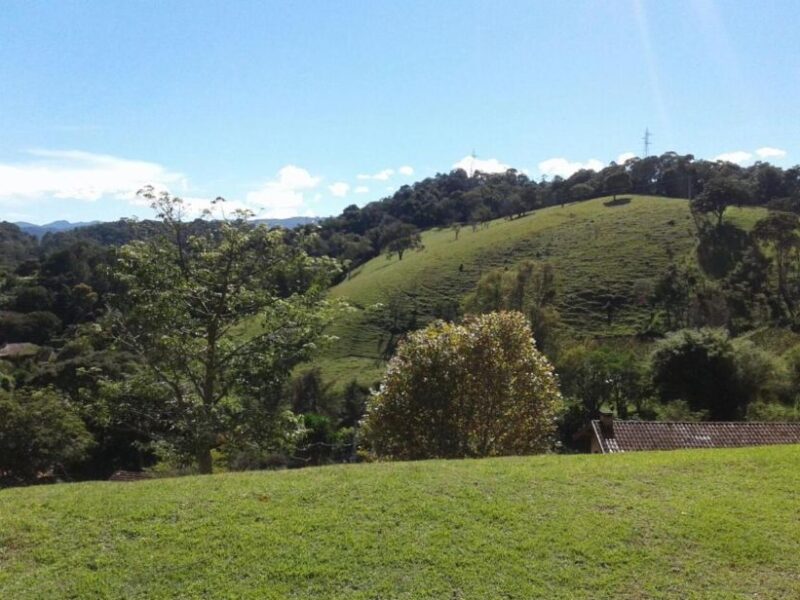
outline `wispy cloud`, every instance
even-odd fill
[[[762,158],[766,159],[771,158],[784,158],[788,153],[784,150],[772,147],[763,147],[756,150],[755,154]]]
[[[359,194],[364,194],[369,192],[369,188],[366,186],[358,186],[354,188],[354,193]]]
[[[733,163],[738,164],[743,164],[751,161],[753,157],[752,153],[745,151],[733,151],[720,154],[714,157],[713,160]]]
[[[380,171],[374,174],[358,174],[356,179],[362,180],[388,181],[394,174],[396,170],[389,168]]]
[[[752,152],[741,150],[722,153],[714,157],[713,160],[718,161],[723,161],[741,165],[749,164],[757,159],[779,159],[784,158],[788,153],[784,150],[777,148],[765,146],[757,149]]]
[[[73,150],[38,150],[27,151],[28,160],[12,163],[0,163],[0,204],[15,204],[22,200],[60,199],[93,202],[105,197],[133,200],[137,191],[147,184],[163,189],[186,190],[187,178],[181,173],[172,171],[157,163]]]
[[[293,165],[288,165],[279,170],[276,177],[266,182],[259,189],[246,193],[245,204],[252,209],[258,211],[260,215],[271,218],[285,218],[300,215],[310,215],[314,212],[307,205],[305,193],[318,187],[322,180],[321,177],[314,176],[306,169]]]
[[[619,155],[616,160],[617,164],[622,165],[626,162],[631,159],[636,158],[636,154],[633,152],[624,152]]]
[[[403,165],[396,169],[392,168],[386,168],[372,174],[368,173],[361,173],[356,176],[357,180],[368,181],[370,180],[375,181],[387,181],[395,175],[398,174],[405,176],[410,176],[414,174],[414,167],[407,165]]]
[[[600,160],[592,158],[585,162],[571,161],[562,157],[554,157],[538,163],[538,169],[541,174],[552,177],[556,176],[567,177],[582,169],[590,169],[598,171],[605,166]]]
[[[336,182],[328,186],[328,190],[334,197],[338,197],[342,198],[347,196],[351,186],[345,182]]]

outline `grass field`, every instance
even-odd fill
[[[430,319],[436,306],[461,302],[465,294],[472,290],[482,274],[494,268],[512,267],[524,258],[549,261],[556,267],[559,279],[559,311],[574,336],[632,336],[648,316],[648,310],[639,303],[634,289],[638,281],[658,279],[672,260],[693,259],[695,242],[694,227],[686,200],[653,197],[633,196],[630,204],[610,207],[604,205],[604,198],[536,211],[521,219],[492,221],[487,229],[462,229],[458,241],[450,229],[426,231],[423,235],[424,251],[407,253],[401,261],[380,256],[360,267],[350,279],[332,289],[333,296],[345,298],[361,311],[341,319],[333,331],[341,340],[319,361],[327,378],[340,384],[356,375],[366,384],[378,378],[382,368],[381,351],[387,337],[363,309],[392,300],[418,313],[421,324]],[[729,209],[726,218],[744,227],[750,227],[763,212],[757,209]],[[619,306],[609,326],[604,306],[612,298]]]
[[[16,600],[62,598],[254,598],[446,598],[800,598],[800,522],[798,504],[800,447],[755,448],[600,456],[560,456],[339,466],[267,473],[226,474],[132,483],[85,483],[0,491],[0,597]]]

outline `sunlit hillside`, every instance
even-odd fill
[[[389,335],[377,325],[375,304],[390,305],[390,309],[415,314],[420,325],[463,299],[464,295],[474,288],[481,275],[494,268],[510,268],[523,259],[545,260],[556,266],[559,284],[558,308],[566,325],[575,336],[632,336],[646,323],[650,310],[643,304],[640,290],[652,284],[672,261],[695,260],[696,233],[686,200],[634,195],[628,204],[607,206],[609,198],[546,208],[513,220],[495,220],[486,228],[462,228],[457,238],[452,229],[426,231],[423,235],[424,250],[407,252],[403,258],[380,256],[366,263],[332,291],[334,296],[344,298],[359,310],[340,321],[332,331],[341,338],[321,361],[326,375],[340,382],[357,375],[364,383],[370,383],[380,372]],[[726,218],[747,228],[763,213],[762,209],[729,209]]]

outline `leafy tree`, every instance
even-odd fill
[[[296,375],[291,381],[290,390],[292,412],[297,414],[314,413],[326,416],[333,416],[336,412],[336,400],[332,391],[332,383],[323,381],[320,367],[313,367]]]
[[[657,344],[651,357],[652,380],[658,396],[664,402],[684,400],[693,411],[705,411],[711,420],[731,420],[743,417],[748,404],[758,399],[765,390],[764,368],[770,362],[750,344],[734,344],[725,331],[717,329],[685,329],[672,334]]]
[[[391,227],[382,239],[382,246],[389,259],[393,254],[397,254],[398,260],[402,260],[404,253],[408,250],[423,248],[420,232],[414,227],[403,223],[396,226]]]
[[[580,183],[571,187],[570,192],[570,196],[571,200],[576,201],[584,200],[589,198],[595,193],[593,187],[587,183]]]
[[[370,400],[364,424],[364,438],[378,456],[397,459],[449,458],[533,453],[546,451],[552,443],[556,415],[561,405],[561,397],[552,367],[545,357],[535,349],[527,321],[521,313],[503,312],[467,318],[462,326],[438,321],[411,335],[401,344],[395,357],[391,360],[379,390]]]
[[[469,216],[469,222],[474,233],[480,225],[481,228],[487,228],[492,217],[492,212],[487,206],[479,206],[472,211]]]
[[[613,195],[613,199],[616,200],[617,195],[621,193],[626,193],[630,191],[632,184],[631,175],[623,169],[619,169],[605,176],[604,181],[604,191]]]
[[[758,326],[769,320],[769,273],[771,262],[760,250],[757,245],[753,245],[745,251],[740,260],[727,276],[725,282],[727,302],[731,312],[730,330],[735,334]]]
[[[367,400],[369,397],[370,391],[368,387],[360,384],[357,380],[352,379],[345,387],[341,394],[340,425],[343,427],[355,427],[363,417],[365,413]]]
[[[565,352],[559,359],[558,370],[563,394],[582,404],[586,418],[596,418],[603,407],[613,408],[621,419],[628,418],[629,405],[634,405],[639,412],[643,404],[645,394],[643,371],[640,361],[633,352],[626,350],[619,350],[603,346],[599,347],[577,345]]]
[[[458,240],[460,232],[463,226],[459,223],[454,223],[451,227],[451,229],[454,233],[454,240]]]
[[[36,248],[36,242],[35,238],[22,232],[17,226],[7,222],[0,222],[0,268],[5,267],[13,269],[33,256]]]
[[[14,296],[11,308],[16,311],[26,313],[37,311],[50,311],[53,303],[53,294],[46,288],[40,285],[34,286],[26,286],[14,291]]]
[[[689,269],[682,268],[672,263],[655,284],[652,296],[652,301],[655,306],[662,309],[666,317],[666,324],[667,330],[673,330],[686,326],[689,322],[689,311],[692,291],[697,283],[698,275]]]
[[[235,213],[233,219],[222,219],[214,229],[190,235],[182,218],[184,202],[165,193],[156,195],[151,188],[142,193],[151,201],[169,234],[131,243],[120,249],[117,270],[128,292],[115,298],[115,326],[120,346],[140,357],[158,383],[170,392],[173,442],[185,453],[193,457],[202,473],[212,472],[212,450],[244,431],[256,436],[277,419],[284,386],[292,367],[308,357],[330,312],[323,293],[335,267],[331,261],[311,258],[296,244],[286,244],[284,231],[249,224],[244,213]]]
[[[418,317],[419,313],[416,302],[416,295],[411,294],[408,302],[399,295],[393,294],[385,304],[380,304],[370,307],[368,314],[371,323],[380,330],[381,334],[379,341],[379,346],[385,359],[389,359],[394,353],[400,339],[408,332],[418,328]]]
[[[769,249],[774,257],[777,279],[778,292],[790,313],[794,315],[797,302],[794,286],[791,285],[792,268],[795,264],[800,248],[800,236],[797,231],[800,226],[800,219],[797,215],[789,213],[770,212],[767,217],[757,222],[753,230],[753,236]]]
[[[717,176],[706,183],[702,192],[695,197],[692,202],[692,211],[699,213],[710,213],[716,217],[716,225],[721,226],[724,213],[727,208],[732,205],[740,206],[749,202],[752,194],[746,184],[732,177]]]
[[[560,318],[555,303],[557,292],[557,279],[554,267],[550,264],[527,260],[522,262],[513,270],[492,270],[481,278],[474,291],[465,298],[464,307],[466,313],[486,313],[504,310],[519,311],[526,315],[533,329],[533,334],[539,348],[551,357],[557,352]]]
[[[64,398],[50,387],[36,390],[20,389],[13,391],[0,390],[0,478],[4,477],[22,481],[32,481],[41,476],[50,474],[54,471],[63,472],[69,466],[83,459],[92,444],[92,439],[80,417]]]
[[[5,343],[27,342],[37,344],[44,344],[61,331],[62,323],[58,317],[49,311],[37,311],[25,314],[17,313],[0,313],[0,344]]]

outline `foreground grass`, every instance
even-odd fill
[[[227,474],[127,484],[93,483],[0,491],[0,598],[535,598],[800,598],[800,522],[798,504],[800,446],[767,448],[596,456],[563,456],[342,466],[270,473]]]
[[[423,235],[424,251],[406,253],[402,261],[380,255],[355,271],[352,277],[332,289],[332,294],[362,309],[381,303],[394,302],[417,314],[420,326],[435,315],[437,307],[462,303],[465,294],[472,291],[483,273],[495,268],[511,268],[524,259],[546,260],[556,267],[559,282],[558,307],[570,334],[575,337],[628,337],[640,330],[650,315],[636,286],[656,282],[671,262],[694,261],[695,229],[686,200],[634,195],[628,205],[605,207],[604,198],[538,210],[520,219],[492,221],[487,229],[463,228],[457,241],[451,229],[425,231]],[[327,378],[341,385],[354,377],[369,385],[380,372],[387,336],[364,309],[342,319],[331,332],[341,337],[334,348],[318,362]],[[762,209],[729,209],[726,219],[748,229],[763,213]],[[610,301],[617,307],[609,325],[606,307]]]

